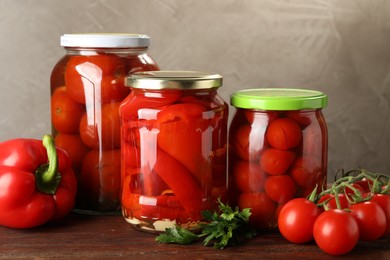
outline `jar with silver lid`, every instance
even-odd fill
[[[120,186],[120,135],[119,106],[121,101],[130,94],[130,89],[124,86],[125,77],[129,74],[137,71],[158,70],[158,66],[147,53],[150,39],[147,35],[137,34],[66,34],[61,37],[61,44],[65,49],[66,53],[58,62],[53,69],[51,75],[51,113],[52,133],[55,138],[56,145],[66,150],[73,161],[73,167],[78,179],[78,192],[75,207],[76,212],[91,214],[120,214],[120,204],[119,200]]]

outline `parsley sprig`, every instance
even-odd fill
[[[172,228],[167,228],[165,232],[156,237],[156,241],[163,243],[167,243],[190,244],[195,242],[200,238],[204,237],[204,246],[208,246],[210,243],[214,243],[214,247],[220,249],[242,243],[247,239],[254,237],[257,234],[256,231],[248,227],[249,218],[251,213],[249,208],[239,211],[238,206],[234,209],[218,200],[219,206],[219,212],[205,211],[201,212],[203,217],[207,223],[203,224],[199,224],[202,230],[200,234],[196,234],[179,226]]]

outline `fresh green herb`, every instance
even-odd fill
[[[202,231],[199,235],[197,235],[179,226],[172,228],[167,228],[165,233],[159,235],[155,240],[161,243],[170,243],[189,244],[194,242],[201,237],[206,237],[204,240],[204,246],[208,246],[212,242],[214,243],[214,247],[217,248],[222,249],[227,246],[231,246],[242,243],[247,239],[253,238],[256,234],[256,231],[248,227],[249,218],[251,214],[250,209],[244,209],[240,212],[237,206],[234,211],[230,206],[226,205],[219,200],[219,212],[203,211],[202,215],[208,224],[200,224]]]
[[[198,239],[198,236],[190,231],[180,227],[181,226],[177,226],[174,228],[166,228],[165,233],[160,234],[157,238],[156,236],[156,241],[160,242],[161,243],[173,243],[185,245],[186,244],[190,244],[194,242]]]

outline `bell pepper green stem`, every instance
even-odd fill
[[[42,143],[46,149],[48,158],[48,163],[42,165],[37,169],[35,173],[36,181],[36,185],[38,190],[44,193],[51,194],[55,194],[59,184],[61,180],[61,176],[58,171],[58,159],[57,155],[56,148],[53,137],[49,135],[44,135]]]

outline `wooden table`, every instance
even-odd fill
[[[120,216],[91,216],[72,213],[63,223],[49,224],[34,229],[22,230],[0,227],[0,258],[37,259],[61,259],[65,258],[90,259],[110,259],[122,257],[129,259],[213,259],[294,259],[331,259],[335,258],[324,253],[313,243],[305,245],[296,245],[288,242],[276,232],[259,235],[253,239],[239,246],[222,249],[215,249],[211,247],[204,247],[201,242],[189,245],[162,244],[155,242],[155,235],[137,231]],[[352,252],[342,257],[344,259],[390,259],[390,237],[372,242],[360,242]]]

